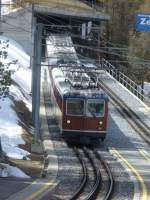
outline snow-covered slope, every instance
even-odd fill
[[[12,177],[27,178],[31,178],[25,174],[19,169],[16,167],[11,166],[7,164],[3,164],[5,163],[1,164],[0,165],[0,177]]]
[[[0,99],[0,135],[2,147],[3,151],[10,157],[21,159],[29,154],[30,153],[20,148],[19,147],[20,144],[24,144],[25,143],[23,139],[22,138],[22,133],[23,131],[21,126],[19,126],[19,119],[17,115],[13,109],[14,104],[10,97],[8,97],[4,99]],[[17,64],[12,64],[11,66],[15,71],[15,72],[12,76],[12,78],[16,84],[15,85],[11,85],[10,90],[10,95],[12,95],[15,100],[24,102],[29,110],[31,110],[31,98],[29,94],[30,94],[31,90],[31,71],[29,67],[30,61],[30,59],[28,55],[24,52],[23,48],[16,43],[16,42],[9,39],[9,41],[8,54],[7,61],[18,60]],[[6,40],[4,41],[8,40],[8,38],[1,36],[0,37],[0,41]],[[21,173],[18,173],[18,177],[19,175]],[[26,175],[23,176],[26,177]]]

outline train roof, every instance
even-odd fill
[[[70,36],[66,35],[65,36],[60,34],[51,34],[46,40],[47,48],[47,52],[48,56],[49,64],[53,65],[57,65],[60,61],[60,63],[67,62],[71,62],[73,61],[79,63],[79,60],[77,56],[76,51],[73,45],[72,40]]]
[[[92,87],[85,87],[88,86],[84,83],[86,82],[88,85],[88,81],[83,82],[83,85],[74,86],[74,82],[67,76],[63,73],[62,69],[56,67],[51,70],[53,80],[56,87],[59,91],[60,94],[65,98],[65,97],[76,98],[89,98],[106,99],[104,100],[108,99],[108,97],[105,92],[101,89],[96,88]],[[88,76],[88,75],[83,76],[86,77],[83,79],[90,80],[90,79]],[[69,73],[69,68],[68,71]]]

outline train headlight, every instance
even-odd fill
[[[99,125],[102,125],[103,123],[103,121],[99,121]]]
[[[67,124],[70,124],[72,122],[69,120],[67,120]]]

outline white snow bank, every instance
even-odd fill
[[[9,93],[13,96],[16,101],[23,101],[26,105],[26,107],[30,110],[28,111],[32,111],[32,100],[31,96],[30,96],[25,93],[24,92],[24,96],[23,94],[19,88],[20,87],[17,87],[13,85],[11,85],[9,89]]]
[[[95,68],[97,67],[93,64],[91,63],[88,63],[84,64],[86,67],[91,68]]]
[[[150,83],[148,82],[144,82],[144,90],[145,94],[149,96],[150,98]]]
[[[26,151],[19,148],[18,146],[19,144],[23,144],[25,143],[21,136],[22,134],[22,129],[18,124],[19,119],[18,118],[16,114],[12,109],[13,103],[9,98],[5,98],[4,100],[0,100],[1,109],[0,110],[0,133],[2,148],[5,153],[10,157],[21,159],[25,156],[29,155],[29,152]]]
[[[30,58],[25,52],[21,46],[19,45],[14,41],[3,36],[0,36],[0,40],[3,41],[9,40],[9,47],[5,50],[8,51],[8,56],[6,60],[5,58],[5,62],[12,62],[13,60],[17,60],[19,61],[15,64],[11,64],[10,68],[14,70],[16,72],[12,75],[12,79],[16,82],[17,85],[11,85],[10,88],[10,94],[14,99],[19,101],[23,101],[29,109],[30,111],[31,109],[31,97],[29,96],[31,89],[31,71],[29,68]],[[23,159],[23,157],[25,157],[31,153],[19,148],[20,143],[21,144],[25,144],[24,140],[22,138],[22,127],[18,125],[19,119],[17,115],[13,109],[14,104],[12,100],[8,97],[4,99],[5,100],[0,99],[0,135],[2,147],[3,151],[7,154],[7,156],[19,159]],[[19,169],[6,164],[0,164],[0,176],[4,177],[8,177],[11,176],[23,178],[28,178],[30,177],[26,175]]]
[[[11,5],[8,4],[11,4],[12,2],[12,0],[1,0],[2,5],[1,8],[1,12],[2,16],[8,14],[11,8]],[[7,3],[8,5],[6,5]]]
[[[19,169],[16,167],[11,166],[7,164],[1,163],[0,166],[0,177],[12,177],[27,178],[31,178],[28,176]]]
[[[22,100],[26,105],[27,107],[31,112],[32,108],[32,99],[30,95],[31,91],[31,70],[27,68],[20,68],[12,75],[12,79],[20,86],[21,92],[17,87],[11,86],[10,88],[10,92],[14,94],[15,99],[19,101],[20,100]],[[24,93],[24,97],[23,95]]]
[[[18,63],[20,67],[29,67],[30,65],[30,56],[26,54],[26,53],[22,47],[16,42],[15,41],[4,36],[0,36],[0,40],[2,41],[6,41],[9,40],[9,48],[7,49],[8,53],[8,58],[6,58],[10,61],[14,60],[18,60]]]
[[[16,73],[12,74],[12,79],[20,86],[21,90],[20,92],[19,89],[16,88],[11,86],[10,88],[10,92],[16,97],[16,100],[23,100],[30,111],[31,111],[31,96],[28,95],[31,93],[31,69],[29,68],[30,58],[19,44],[12,40],[4,36],[0,36],[0,40],[2,41],[6,41],[9,40],[8,55],[7,59],[4,61],[10,62],[17,59],[19,61],[15,64],[11,64],[10,67],[10,69],[14,70],[15,72]],[[21,92],[22,91],[25,97],[24,98]],[[16,91],[16,95],[15,93]]]
[[[0,134],[2,146],[3,151],[10,157],[21,159],[25,156],[29,155],[29,152],[19,148],[19,144],[23,144],[25,143],[23,139],[22,138],[22,127],[18,125],[19,119],[15,112],[12,108],[13,104],[12,100],[7,97],[4,100],[0,99]],[[30,62],[29,56],[28,56],[20,45],[19,45],[14,41],[3,36],[0,36],[0,40],[3,41],[9,40],[8,55],[7,61],[12,61],[18,59],[18,63],[16,64],[12,64],[10,68],[16,70],[14,74],[13,73],[12,78],[19,86],[19,87],[15,85],[11,85],[10,89],[10,93],[14,98],[16,100],[25,102],[26,106],[31,110],[31,98],[29,94],[31,90],[31,71],[28,67]]]
[[[19,85],[20,85],[23,90],[28,94],[31,92],[31,69],[25,68],[20,68],[12,75],[12,79]]]

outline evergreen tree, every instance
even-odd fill
[[[12,72],[13,74],[13,70],[10,69],[10,65],[14,62],[8,62],[7,60],[8,54],[7,50],[9,46],[9,42],[8,40],[6,41],[1,41],[0,39],[0,98],[2,98],[2,99],[8,96],[9,92],[9,86],[10,86],[12,82],[11,77]]]

